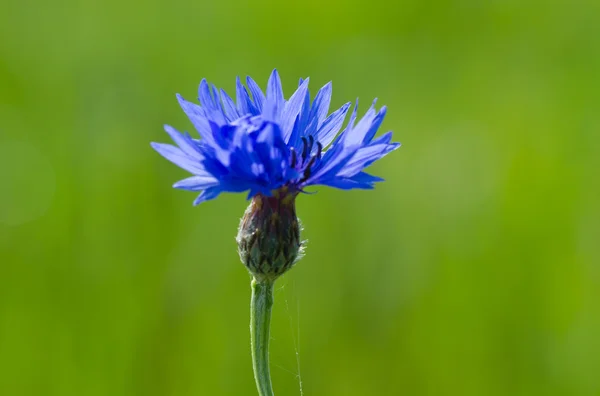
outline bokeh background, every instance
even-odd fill
[[[382,130],[393,130],[403,147],[372,167],[371,172],[388,179],[374,191],[343,192],[325,188],[299,199],[298,208],[309,242],[307,255],[277,286],[272,345],[272,374],[277,395],[308,395],[491,395],[600,395],[600,4],[595,1],[318,1],[167,1],[1,0],[0,17],[0,395],[120,396],[255,395],[249,351],[249,276],[238,260],[233,235],[247,203],[243,195],[229,195],[192,208],[193,194],[171,189],[171,184],[187,174],[151,151],[149,141],[169,141],[161,126],[166,122],[184,131],[193,129],[175,100],[176,91],[192,100],[203,76],[231,92],[236,75],[251,75],[264,87],[271,68],[278,67],[288,96],[300,77],[310,76],[312,91],[333,79],[334,107],[360,96],[363,112],[374,97],[390,108]]]

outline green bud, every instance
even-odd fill
[[[300,225],[295,210],[295,203],[296,193],[288,193],[286,189],[278,190],[271,198],[260,195],[255,196],[245,212],[240,224],[236,240],[238,244],[238,251],[242,262],[257,281],[274,280],[290,269],[300,257],[302,252],[302,243],[300,239]]]

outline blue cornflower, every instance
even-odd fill
[[[328,116],[332,89],[330,83],[321,88],[312,102],[308,89],[308,79],[300,80],[299,87],[289,99],[285,101],[278,73],[275,69],[269,78],[266,96],[251,77],[246,79],[248,89],[237,79],[236,102],[225,92],[202,80],[199,90],[200,105],[189,102],[178,95],[178,101],[202,138],[197,140],[168,126],[164,127],[177,146],[152,142],[152,147],[168,160],[195,175],[174,184],[175,188],[201,192],[193,204],[216,198],[222,192],[238,192],[249,191],[248,197],[252,199],[241,220],[236,239],[240,258],[252,276],[251,319],[250,329],[253,368],[258,392],[261,396],[273,396],[268,359],[269,355],[270,323],[273,300],[274,282],[291,268],[304,254],[304,243],[300,237],[302,227],[296,214],[295,197],[308,186],[320,184],[342,189],[370,189],[382,179],[363,172],[364,168],[401,145],[391,142],[391,131],[374,139],[386,113],[386,108],[375,111],[375,103],[357,123],[357,104],[345,128],[339,134],[351,104],[347,103]]]
[[[202,139],[195,139],[186,133],[181,134],[169,125],[164,128],[178,147],[160,143],[152,143],[152,147],[170,161],[195,175],[173,184],[175,188],[201,192],[193,204],[216,198],[222,192],[238,192],[249,191],[248,198],[260,195],[268,197],[283,191],[294,196],[308,186],[320,184],[341,189],[370,189],[382,179],[363,172],[364,168],[399,147],[400,143],[391,143],[391,132],[373,139],[386,114],[385,106],[376,112],[374,104],[356,124],[358,100],[345,129],[338,135],[352,103],[347,103],[328,116],[332,90],[331,82],[322,87],[312,102],[308,88],[309,79],[300,79],[299,87],[289,99],[285,100],[278,72],[274,70],[270,76],[266,96],[254,80],[247,76],[247,90],[237,77],[235,102],[227,93],[202,80],[199,89],[200,105],[189,102],[177,95],[179,103]]]

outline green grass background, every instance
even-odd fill
[[[251,75],[264,87],[271,68],[278,67],[288,96],[300,77],[310,76],[313,92],[329,80],[334,80],[334,107],[360,96],[363,112],[374,97],[390,108],[382,130],[393,130],[403,147],[370,169],[388,180],[373,191],[342,192],[320,187],[316,195],[299,197],[298,208],[309,244],[306,256],[277,286],[272,345],[272,371],[277,395],[299,395],[298,370],[305,395],[600,396],[600,1],[340,1],[169,1],[3,0],[0,4],[0,394],[4,396],[255,395],[249,348],[249,277],[238,259],[233,236],[247,202],[242,195],[228,195],[194,208],[191,193],[171,189],[171,184],[186,174],[151,151],[149,141],[167,141],[163,123],[191,131],[191,125],[176,103],[175,92],[192,99],[203,76],[231,92],[236,75]]]

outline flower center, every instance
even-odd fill
[[[291,153],[291,167],[302,173],[302,177],[297,183],[301,183],[307,180],[311,175],[311,168],[321,159],[323,146],[320,142],[316,141],[312,135],[307,136],[309,137],[302,137],[303,148],[299,155],[293,147],[290,149]],[[316,144],[316,154],[311,155]]]

